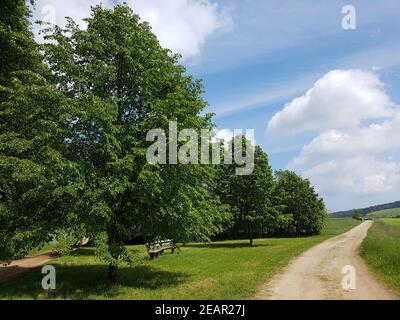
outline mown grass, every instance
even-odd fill
[[[369,230],[367,238],[364,241],[360,250],[360,254],[378,277],[397,293],[400,294],[400,219],[382,219],[376,221]]]
[[[149,261],[143,246],[130,246],[131,250],[138,251],[143,258],[143,265],[130,268],[126,266],[120,269],[118,283],[110,287],[105,278],[107,271],[107,266],[98,261],[93,255],[93,248],[82,248],[71,255],[59,258],[50,263],[56,267],[57,275],[57,290],[50,292],[42,291],[41,284],[42,275],[39,268],[28,272],[19,278],[5,283],[0,283],[0,299],[244,299],[252,297],[256,292],[259,286],[281,268],[288,264],[290,260],[312,246],[323,241],[328,238],[344,232],[357,225],[356,221],[349,219],[330,219],[320,235],[306,238],[259,239],[255,241],[255,246],[249,249],[247,241],[228,241],[205,244],[192,244],[182,248],[179,254],[167,254],[155,261]]]

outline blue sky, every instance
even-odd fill
[[[291,169],[308,178],[324,198],[329,209],[333,211],[400,200],[400,141],[396,138],[400,124],[400,45],[398,33],[400,29],[400,0],[329,1],[305,0],[168,0],[127,1],[142,18],[149,21],[163,45],[183,54],[183,62],[189,73],[204,79],[205,99],[211,104],[207,111],[216,113],[215,122],[219,129],[255,129],[256,142],[268,152],[273,169]],[[100,2],[95,0],[38,0],[34,18],[41,19],[46,14],[53,13],[56,24],[62,24],[65,14],[78,20],[88,15],[89,6]],[[351,4],[356,10],[356,30],[344,30],[341,25],[343,16],[341,7]],[[110,6],[116,1],[106,0],[102,2]],[[50,5],[55,10],[42,10]]]
[[[210,110],[216,113],[215,121],[219,128],[255,128],[256,140],[269,154],[271,163],[275,169],[286,169],[289,163],[314,136],[304,133],[287,140],[276,139],[272,142],[268,141],[266,127],[269,119],[295,97],[300,96],[329,71],[337,69],[360,69],[377,73],[384,84],[387,93],[397,105],[400,101],[399,89],[400,85],[400,44],[397,32],[400,28],[400,1],[363,1],[349,1],[356,9],[357,17],[357,29],[347,31],[341,28],[342,15],[341,7],[349,2],[339,1],[290,1],[221,1],[230,8],[234,23],[232,32],[215,35],[206,44],[199,60],[194,66],[187,63],[188,70],[204,80],[206,92],[204,97],[210,102]],[[348,197],[328,197],[328,205],[331,210],[338,210],[399,199],[395,192],[387,194],[371,195],[352,195]]]

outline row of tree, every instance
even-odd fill
[[[217,174],[217,193],[223,203],[228,204],[232,216],[231,225],[224,230],[223,234],[233,237],[247,236],[252,247],[254,236],[305,236],[319,233],[327,216],[324,203],[310,184],[309,180],[302,178],[292,171],[279,171],[274,174],[268,160],[267,154],[262,150],[260,146],[256,146],[254,152],[254,172],[250,175],[234,175],[234,165],[221,165]]]
[[[0,46],[1,50],[0,83],[0,260],[7,261],[23,256],[32,249],[50,241],[59,233],[78,238],[87,236],[94,240],[98,257],[109,265],[109,279],[115,281],[118,265],[123,261],[133,265],[138,258],[125,248],[124,243],[139,235],[149,241],[159,238],[173,238],[176,242],[207,241],[214,235],[225,232],[248,233],[251,245],[254,236],[274,233],[300,235],[317,233],[321,228],[325,214],[324,205],[309,183],[292,172],[278,172],[274,177],[266,155],[260,147],[255,147],[255,166],[253,175],[237,176],[233,174],[236,165],[163,165],[149,164],[146,160],[147,141],[146,134],[150,129],[161,128],[168,132],[168,121],[175,120],[181,128],[212,128],[211,115],[200,115],[207,104],[201,97],[203,90],[200,81],[193,79],[178,62],[180,57],[161,47],[147,23],[142,22],[127,5],[118,5],[113,9],[105,9],[100,6],[93,7],[91,16],[86,19],[87,28],[81,31],[72,19],[65,28],[49,27],[46,31],[47,44],[38,46],[29,30],[29,12],[24,0],[3,0],[0,5]]]

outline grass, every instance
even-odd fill
[[[58,258],[50,263],[55,266],[57,274],[57,289],[52,292],[42,291],[41,284],[42,275],[39,269],[31,270],[19,278],[5,283],[0,283],[0,299],[214,299],[244,299],[252,297],[256,293],[257,288],[293,258],[314,245],[323,241],[328,238],[347,231],[358,224],[355,220],[347,219],[330,219],[320,235],[306,238],[259,239],[255,241],[255,246],[249,249],[247,241],[228,241],[205,244],[192,244],[181,248],[181,253],[172,255],[167,254],[155,261],[149,261],[143,246],[130,246],[130,250],[137,250],[143,257],[143,265],[135,267],[124,267],[120,269],[118,284],[114,286],[109,286],[105,280],[107,267],[94,258],[92,248],[83,248],[69,256]]]
[[[393,226],[400,227],[400,219],[381,219],[381,221],[388,225]]]
[[[375,222],[370,229],[367,237],[364,241],[361,247],[360,253],[367,263],[379,278],[397,293],[400,294],[400,219],[382,219]]]
[[[372,212],[366,215],[366,217],[373,218],[389,218],[400,217],[400,208],[391,208],[393,209],[388,209]]]
[[[49,243],[41,247],[36,248],[30,251],[29,254],[30,256],[37,255],[44,253],[51,252],[55,249],[56,244],[54,243]]]

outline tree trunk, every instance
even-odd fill
[[[253,245],[253,236],[251,228],[248,233],[249,235],[250,247],[254,246]]]
[[[116,243],[117,243],[115,235],[115,226],[113,226],[108,232],[108,250],[111,255],[113,259],[118,260],[118,253],[116,250]],[[115,264],[110,263],[109,266],[108,275],[108,279],[111,284],[112,284],[116,283],[118,270],[118,266]]]
[[[111,282],[109,283],[115,284],[117,279],[118,267],[114,265],[110,264],[109,263],[108,280]]]

